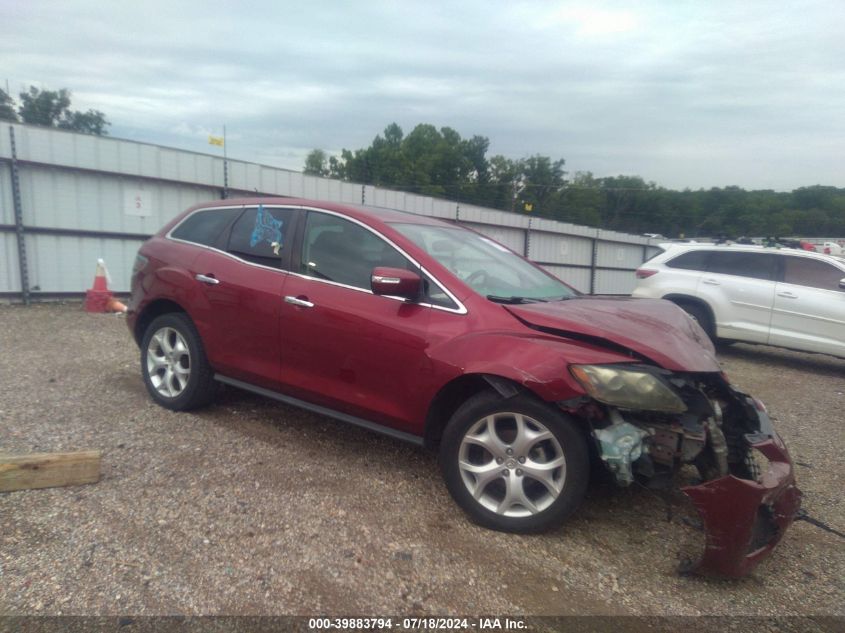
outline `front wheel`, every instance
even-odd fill
[[[214,390],[213,373],[207,361],[200,337],[190,318],[184,313],[170,313],[155,318],[146,329],[141,344],[141,367],[144,381],[149,393],[157,403],[166,408],[179,411],[194,409],[208,404],[212,398]]]
[[[687,302],[677,304],[695,320],[714,343],[716,342],[716,332],[715,325],[707,309],[700,304]]]
[[[578,507],[585,493],[589,476],[589,461],[585,437],[571,418],[547,405],[526,395],[503,399],[493,392],[484,392],[471,398],[456,411],[445,430],[440,449],[441,470],[451,495],[472,520],[485,527],[501,531],[530,533],[544,531],[558,526]]]

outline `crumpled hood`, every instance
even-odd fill
[[[702,372],[721,371],[712,343],[704,332],[681,308],[666,300],[648,299],[580,297],[563,301],[504,306],[517,318],[532,325],[562,336],[567,336],[600,345],[609,343],[613,346],[621,346],[649,359],[666,369],[677,371]]]

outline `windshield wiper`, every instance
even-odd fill
[[[549,301],[545,299],[516,296],[504,297],[506,296],[487,295],[487,299],[497,303],[510,304],[544,303]]]

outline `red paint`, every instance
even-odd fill
[[[740,577],[749,573],[771,552],[793,520],[800,506],[801,494],[796,486],[791,459],[783,443],[777,437],[751,445],[769,460],[769,471],[762,476],[761,483],[729,476],[681,489],[691,498],[704,522],[707,541],[702,558],[694,565],[692,570],[732,577]],[[751,547],[755,521],[760,506],[769,506],[772,520],[777,529],[773,537],[757,547]]]
[[[678,372],[721,373],[711,342],[699,326],[674,304],[659,300],[582,297],[551,303],[504,305],[486,299],[394,229],[390,222],[441,224],[437,219],[330,203],[284,199],[249,199],[219,201],[218,206],[279,205],[334,211],[364,223],[397,245],[446,287],[466,311],[446,311],[396,297],[383,282],[364,290],[333,284],[293,272],[248,264],[221,251],[165,237],[184,215],[174,219],[140,249],[146,263],[134,274],[127,323],[139,341],[142,334],[137,328],[141,315],[157,301],[174,302],[190,316],[201,336],[209,362],[221,374],[422,437],[433,400],[453,381],[467,375],[486,374],[508,379],[548,402],[576,401],[573,411],[602,408],[581,399],[587,395],[568,370],[570,364],[647,363]],[[707,525],[708,547],[697,568],[733,576],[745,574],[772,548],[791,521],[800,498],[785,447],[770,440],[757,446],[773,465],[761,484],[729,476],[687,489]],[[760,551],[746,552],[759,505],[770,504],[780,532]],[[400,295],[410,296],[419,276],[403,269],[379,268],[375,273],[400,279]],[[285,245],[297,252],[293,227]],[[213,208],[214,202],[193,208]]]
[[[508,310],[525,321],[538,326],[575,334],[606,339],[635,351],[665,368],[678,371],[713,372],[721,371],[712,344],[698,325],[680,308],[668,301],[624,298],[582,298],[573,300],[543,304],[508,306]]]
[[[373,269],[371,281],[371,289],[374,294],[388,296],[397,296],[413,300],[419,296],[421,285],[421,278],[417,273],[402,269],[386,267],[377,267]]]

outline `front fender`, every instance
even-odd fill
[[[548,335],[528,333],[502,332],[470,333],[431,350],[432,361],[452,366],[456,375],[487,374],[503,377],[530,390],[543,400],[549,402],[565,400],[584,395],[584,390],[569,373],[568,366],[574,363],[616,363],[630,361],[630,358],[591,346],[587,346]]]

